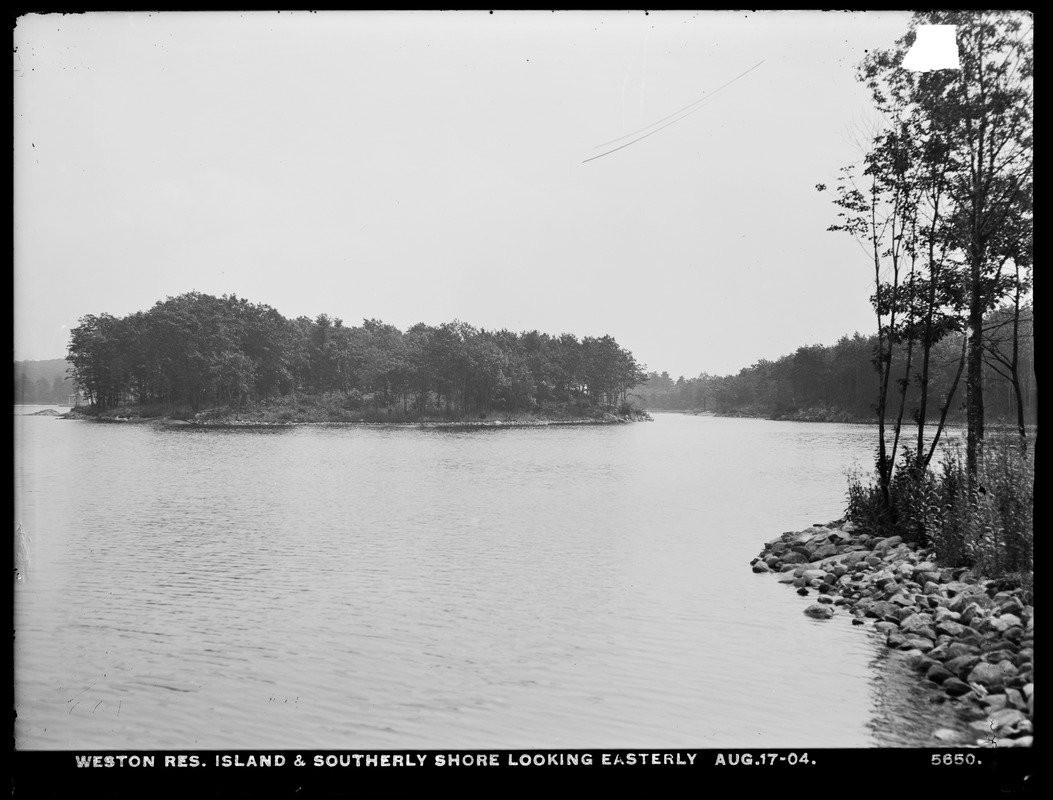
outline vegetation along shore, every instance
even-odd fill
[[[766,545],[752,569],[778,572],[804,596],[818,595],[804,613],[821,620],[846,612],[856,624],[871,623],[890,648],[899,649],[932,689],[932,702],[950,702],[978,734],[978,745],[1031,746],[1034,734],[1033,599],[1035,466],[1033,300],[1033,49],[1030,18],[1014,12],[918,12],[905,36],[891,50],[869,52],[856,73],[886,124],[872,131],[860,162],[844,167],[834,192],[837,217],[830,230],[853,236],[872,260],[876,339],[868,345],[876,373],[875,412],[877,431],[873,476],[848,481],[847,521],[784,534]],[[921,25],[954,26],[959,60],[957,68],[920,71],[907,67]],[[940,440],[954,408],[965,413],[964,447]],[[824,360],[799,351],[786,375],[785,389]],[[991,416],[1009,416],[1015,425],[1007,432],[989,426]],[[964,402],[954,400],[959,383],[964,382]],[[954,740],[946,731],[934,731],[935,739]],[[853,343],[846,340],[837,347],[847,354]],[[1003,383],[992,393],[991,374]]]

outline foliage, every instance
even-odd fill
[[[646,383],[632,393],[647,409],[699,411],[801,420],[865,422],[873,420],[875,385],[873,361],[877,338],[856,333],[829,346],[809,345],[773,361],[762,360],[734,375],[718,376],[703,374],[697,377],[672,379],[668,373],[651,372]],[[963,421],[962,388],[956,376],[962,361],[963,333],[946,335],[932,347],[926,392],[930,402],[923,407],[921,384],[916,380],[909,380],[904,355],[906,343],[894,344],[892,380],[897,385],[908,378],[903,400],[908,418],[916,422],[920,418],[935,420],[946,405],[948,422]],[[1023,416],[1028,424],[1035,424],[1038,393],[1034,378],[1033,316],[1031,307],[1021,309],[1019,361]],[[991,420],[1015,420],[1018,412],[1011,382],[994,358],[985,369],[986,407]],[[990,349],[1008,349],[1012,326],[1012,306],[990,314],[985,325],[985,341]]]
[[[899,535],[924,547],[931,547],[937,559],[946,565],[973,567],[982,574],[998,577],[1014,573],[1028,574],[1033,570],[1034,506],[1034,461],[1021,446],[1018,436],[1010,434],[988,438],[976,489],[970,489],[965,458],[958,441],[947,445],[937,469],[921,468],[910,451],[904,453],[902,463],[891,484],[889,505],[885,505],[879,485],[854,475],[849,480],[846,516],[878,536]]]
[[[485,331],[457,320],[434,327],[419,323],[405,332],[372,318],[355,328],[325,314],[288,320],[273,309],[231,296],[218,297],[192,292],[157,303],[152,309],[121,318],[87,315],[71,333],[68,359],[73,380],[100,410],[134,402],[197,411],[210,406],[232,407],[237,414],[250,404],[288,399],[278,416],[342,419],[442,416],[450,419],[496,413],[543,412],[547,406],[573,402],[583,409],[610,408],[626,400],[628,391],[647,378],[641,366],[611,336],[578,338],[568,333],[557,338],[538,332]]]

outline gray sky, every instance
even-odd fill
[[[328,313],[353,326],[373,317],[400,327],[460,319],[482,328],[613,336],[650,369],[686,376],[733,373],[756,361],[873,328],[869,264],[863,251],[844,234],[827,233],[837,211],[814,184],[835,182],[838,168],[862,157],[857,141],[874,116],[853,69],[869,50],[888,47],[906,31],[910,14],[887,12],[473,12],[449,13],[96,13],[21,17],[14,33],[15,359],[64,357],[69,330],[84,314],[126,315],[187,291],[238,295],[292,317]],[[594,161],[588,159],[637,137],[599,146],[652,125],[709,95],[713,98],[653,135]]]

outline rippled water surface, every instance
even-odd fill
[[[803,601],[771,577],[754,575],[748,565],[766,539],[841,516],[847,469],[869,464],[874,433],[870,427],[671,415],[633,425],[462,430],[354,425],[204,431],[142,424],[108,425],[20,415],[16,409],[16,516],[27,536],[30,568],[15,589],[17,746],[24,749],[332,748],[874,747],[874,641],[845,618],[820,623],[802,615]]]

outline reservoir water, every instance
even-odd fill
[[[140,424],[100,424],[26,415],[16,406],[16,520],[24,530],[29,566],[15,589],[16,746],[20,749],[479,748],[625,748],[868,747],[916,742],[888,736],[888,694],[877,643],[867,628],[851,626],[846,615],[822,623],[804,616],[804,599],[748,566],[764,542],[781,533],[843,516],[847,471],[870,465],[875,434],[871,427],[657,414],[654,422],[625,425],[461,429],[363,425],[207,430]]]

